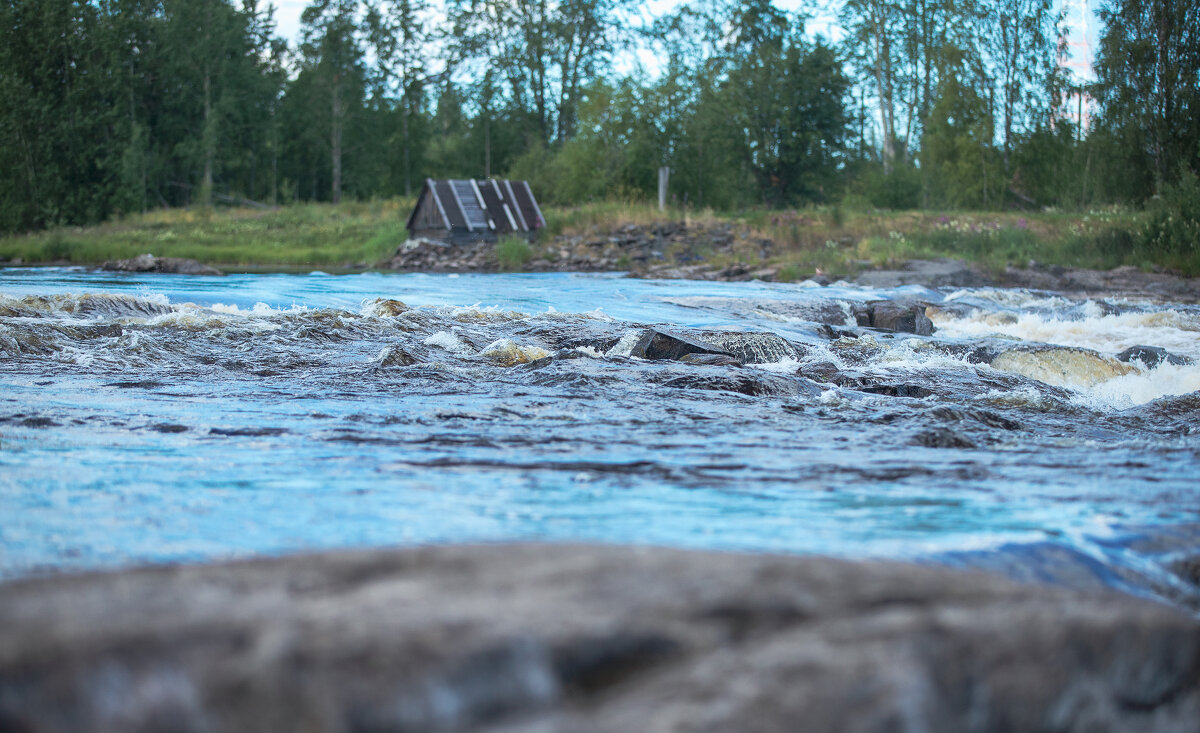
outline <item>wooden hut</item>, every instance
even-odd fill
[[[414,209],[407,221],[407,228],[410,238],[422,238],[455,243],[496,240],[499,236],[510,234],[530,237],[545,224],[544,218],[527,182],[503,180],[440,180],[426,179]]]

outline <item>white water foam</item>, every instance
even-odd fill
[[[1145,313],[1101,314],[1097,306],[1090,314],[1086,308],[1081,319],[1059,319],[1032,313],[1017,314],[1014,319],[997,319],[993,313],[977,312],[965,318],[958,318],[944,311],[933,311],[931,318],[938,329],[937,336],[956,338],[1000,337],[1032,342],[1091,349],[1101,353],[1114,354],[1136,345],[1149,345],[1161,347],[1171,352],[1200,360],[1200,319],[1196,315],[1172,310]]]
[[[1078,319],[1059,318],[1028,312],[1015,314],[1010,318],[998,318],[996,313],[976,312],[962,318],[941,310],[931,313],[939,337],[964,338],[995,337],[1055,346],[1086,349],[1111,357],[1133,346],[1146,345],[1160,347],[1198,363],[1183,365],[1163,363],[1152,369],[1139,362],[1133,362],[1127,374],[1114,373],[1111,377],[1099,380],[1091,373],[1063,374],[1051,383],[1070,389],[1075,394],[1074,402],[1095,409],[1124,409],[1167,396],[1186,394],[1200,389],[1200,317],[1193,313],[1172,309],[1150,312],[1107,314],[1094,302],[1081,307]],[[1028,306],[1050,307],[1069,302],[1055,297],[1048,298],[997,291],[989,299]]]
[[[627,357],[631,356],[633,349],[641,335],[641,331],[637,330],[630,330],[625,332],[617,342],[604,354],[609,357],[618,356]]]
[[[469,355],[474,353],[474,349],[454,333],[447,331],[438,331],[425,339],[423,343],[428,346],[440,348],[446,351],[461,355]]]

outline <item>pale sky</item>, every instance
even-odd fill
[[[1091,77],[1090,62],[1095,50],[1098,24],[1092,13],[1092,0],[1059,0],[1060,5],[1066,9],[1068,24],[1071,30],[1071,61],[1068,65],[1074,73],[1087,78]],[[300,16],[309,0],[275,0],[277,28],[278,34],[294,45],[298,42],[300,35]],[[839,34],[830,17],[820,17],[811,19],[807,28],[809,34],[819,34],[836,39]],[[652,0],[643,4],[648,17],[659,15],[679,5],[682,0]],[[814,3],[800,0],[779,0],[776,5],[784,10],[794,11],[803,9],[812,12]],[[639,55],[644,65],[653,66],[654,56],[646,52]]]

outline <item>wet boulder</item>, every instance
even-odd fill
[[[111,271],[145,273],[163,273],[210,276],[219,276],[225,274],[221,271],[192,259],[167,257],[157,257],[147,253],[130,259],[107,261],[100,267],[104,270]]]
[[[1051,385],[1061,387],[1090,387],[1113,378],[1136,372],[1135,367],[1091,350],[1072,347],[1044,346],[1024,346],[1000,353],[991,362],[992,368],[1018,374]]]
[[[913,436],[911,444],[925,447],[938,448],[973,449],[977,447],[974,442],[962,434],[952,429],[945,427],[938,427],[922,431]]]
[[[395,317],[410,310],[409,306],[401,301],[394,299],[378,298],[370,303],[367,310],[369,314],[378,317]]]
[[[480,352],[480,356],[493,363],[503,367],[509,367],[521,364],[527,364],[551,356],[550,352],[536,345],[519,343],[509,338],[497,339]]]
[[[410,350],[398,345],[392,345],[387,347],[378,355],[374,361],[375,366],[381,368],[410,366],[418,363],[422,360],[414,355]]]
[[[687,354],[711,354],[733,356],[730,352],[711,344],[682,335],[651,328],[644,331],[632,348],[630,356],[651,360],[677,360]]]
[[[705,366],[743,366],[744,362],[734,357],[721,354],[706,354],[690,353],[683,356],[678,360],[684,363]]]
[[[744,372],[732,374],[692,374],[675,377],[663,382],[664,386],[679,389],[721,391],[741,394],[749,396],[784,396],[793,397],[805,393],[815,396],[819,389],[810,387],[808,383],[769,373],[751,373]]]
[[[911,333],[924,336],[931,336],[934,330],[932,322],[926,315],[926,307],[921,304],[900,301],[883,300],[870,302],[854,307],[854,315],[858,325],[889,331]]]
[[[1152,369],[1157,367],[1164,362],[1168,364],[1178,366],[1191,364],[1192,360],[1187,357],[1169,352],[1164,348],[1152,346],[1139,345],[1128,348],[1116,355],[1118,361],[1129,363],[1136,361],[1140,362],[1146,367]]]
[[[798,359],[803,355],[801,348],[789,341],[773,333],[755,332],[706,332],[699,334],[700,340],[732,355],[744,363],[755,364],[766,364]]]
[[[857,338],[858,334],[850,330],[835,328],[828,324],[822,324],[816,330],[817,335],[828,340],[834,340],[842,338]]]

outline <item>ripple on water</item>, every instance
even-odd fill
[[[1184,306],[1092,303],[1044,295],[967,290],[942,298],[932,339],[860,329],[849,316],[852,304],[880,297],[876,291],[718,283],[659,283],[562,277],[230,277],[215,285],[184,285],[159,277],[111,282],[141,292],[55,292],[91,275],[55,272],[53,282],[0,277],[0,516],[21,518],[4,524],[0,574],[19,575],[37,567],[85,567],[341,546],[510,539],[593,540],[862,556],[939,557],[983,546],[989,563],[1006,567],[997,548],[1043,542],[1094,558],[1099,516],[1150,529],[1199,520],[1200,439],[1194,429],[1200,373],[1192,363],[1121,363],[1115,355],[1132,342],[1200,356],[1197,312]],[[650,325],[670,329],[736,356],[719,364],[649,361],[632,357],[633,346]],[[1167,565],[1176,558],[1127,547],[1096,560],[1117,579]]]

